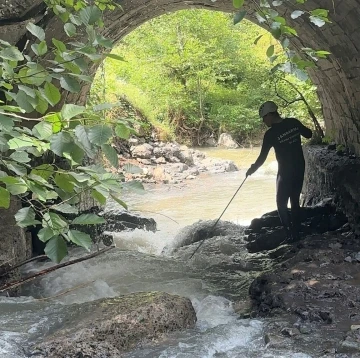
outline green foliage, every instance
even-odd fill
[[[0,208],[9,208],[12,196],[19,196],[24,206],[15,215],[17,225],[23,228],[36,225],[42,225],[38,238],[46,243],[45,253],[53,260],[59,262],[67,253],[66,243],[70,242],[88,249],[91,245],[90,237],[86,234],[73,229],[71,225],[89,225],[103,223],[104,219],[94,215],[78,215],[77,203],[81,194],[88,192],[101,204],[105,204],[107,198],[117,197],[121,191],[124,183],[123,176],[108,173],[100,166],[82,165],[84,156],[95,158],[98,153],[104,153],[112,165],[117,166],[117,155],[111,144],[114,126],[120,127],[124,138],[129,131],[127,122],[120,119],[107,120],[104,116],[105,111],[99,111],[70,103],[60,104],[63,92],[78,93],[83,83],[92,81],[87,72],[89,65],[103,60],[107,54],[100,55],[104,50],[111,47],[112,43],[97,33],[98,28],[102,26],[102,10],[113,9],[115,5],[108,1],[96,1],[92,6],[85,1],[63,0],[46,0],[47,5],[64,21],[64,32],[70,38],[81,32],[88,34],[87,42],[71,41],[66,44],[54,38],[46,40],[45,31],[34,23],[28,23],[27,29],[33,37],[33,43],[29,52],[21,51],[16,47],[4,41],[0,41],[0,89],[5,94],[6,102],[0,103]],[[58,88],[54,82],[60,83],[62,94]]]
[[[255,136],[263,130],[256,110],[265,99],[278,100],[271,79],[270,71],[275,60],[285,60],[285,56],[277,54],[281,47],[268,32],[247,21],[234,26],[230,15],[216,12],[195,10],[188,10],[162,16],[152,20],[138,28],[126,37],[120,46],[114,49],[113,54],[121,54],[126,61],[116,62],[109,58],[104,62],[106,101],[110,101],[112,97],[118,98],[124,95],[160,131],[175,132],[178,141],[199,145],[199,134],[204,137],[224,131],[230,132],[239,140]],[[320,108],[313,86],[293,78],[292,80],[305,94],[312,106]],[[307,109],[297,102],[285,114],[296,116],[302,119],[308,118]],[[92,99],[104,85],[104,74],[98,73],[92,86]],[[281,94],[291,101],[296,97],[296,93],[285,86],[280,86]]]

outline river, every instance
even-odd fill
[[[0,297],[0,358],[28,358],[27,349],[32,342],[40,340],[43,335],[54,332],[66,320],[77,320],[71,304],[140,291],[159,290],[190,297],[197,312],[198,321],[195,329],[173,334],[164,342],[130,352],[124,356],[130,358],[201,358],[224,357],[265,358],[280,357],[309,358],[306,354],[293,352],[290,346],[280,351],[268,349],[265,345],[263,337],[263,320],[242,320],[235,314],[230,301],[220,296],[203,280],[201,271],[182,262],[160,255],[163,247],[167,245],[181,228],[199,220],[216,219],[221,213],[244,178],[246,170],[258,155],[258,149],[240,149],[236,150],[202,149],[209,156],[233,160],[240,167],[238,172],[209,175],[203,174],[198,178],[179,185],[148,185],[144,195],[128,194],[125,199],[131,209],[156,220],[158,224],[158,232],[151,233],[138,230],[128,233],[120,233],[115,236],[116,249],[96,258],[56,271],[39,279],[23,289],[22,296],[14,298]],[[222,218],[240,224],[248,224],[251,219],[275,208],[275,185],[276,163],[272,153],[264,166],[254,175],[248,179]],[[50,263],[32,263],[25,267],[26,274],[48,267]],[[71,254],[72,258],[81,256],[85,252],[76,248]],[[62,294],[74,287],[78,289]]]

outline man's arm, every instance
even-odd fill
[[[264,138],[260,154],[255,163],[251,165],[250,169],[247,171],[246,176],[253,175],[251,174],[255,173],[258,168],[262,166],[265,161],[272,146],[272,143],[271,138],[269,132],[266,132]]]
[[[305,126],[298,120],[296,118],[297,125],[298,125],[301,136],[303,136],[305,138],[310,139],[312,136],[312,130]]]

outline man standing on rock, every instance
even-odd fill
[[[272,146],[274,148],[278,165],[277,184],[277,190],[276,199],[279,217],[286,232],[287,240],[299,240],[299,231],[301,222],[299,201],[303,183],[305,167],[305,162],[301,144],[301,136],[308,138],[312,138],[312,131],[295,118],[282,118],[278,112],[278,107],[273,101],[268,101],[260,106],[259,114],[265,124],[269,128],[264,136],[261,152],[255,163],[247,171],[246,176],[252,175],[265,161]],[[291,203],[291,221],[289,216],[288,207],[289,198]]]

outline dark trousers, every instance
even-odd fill
[[[300,165],[299,167],[294,169],[290,171],[279,171],[277,177],[277,189],[276,200],[277,204],[278,212],[281,222],[285,229],[289,231],[293,230],[298,233],[299,228],[300,230],[301,218],[301,211],[299,202],[304,178],[304,166]],[[291,218],[289,215],[288,206],[287,208],[289,199],[291,204]]]

